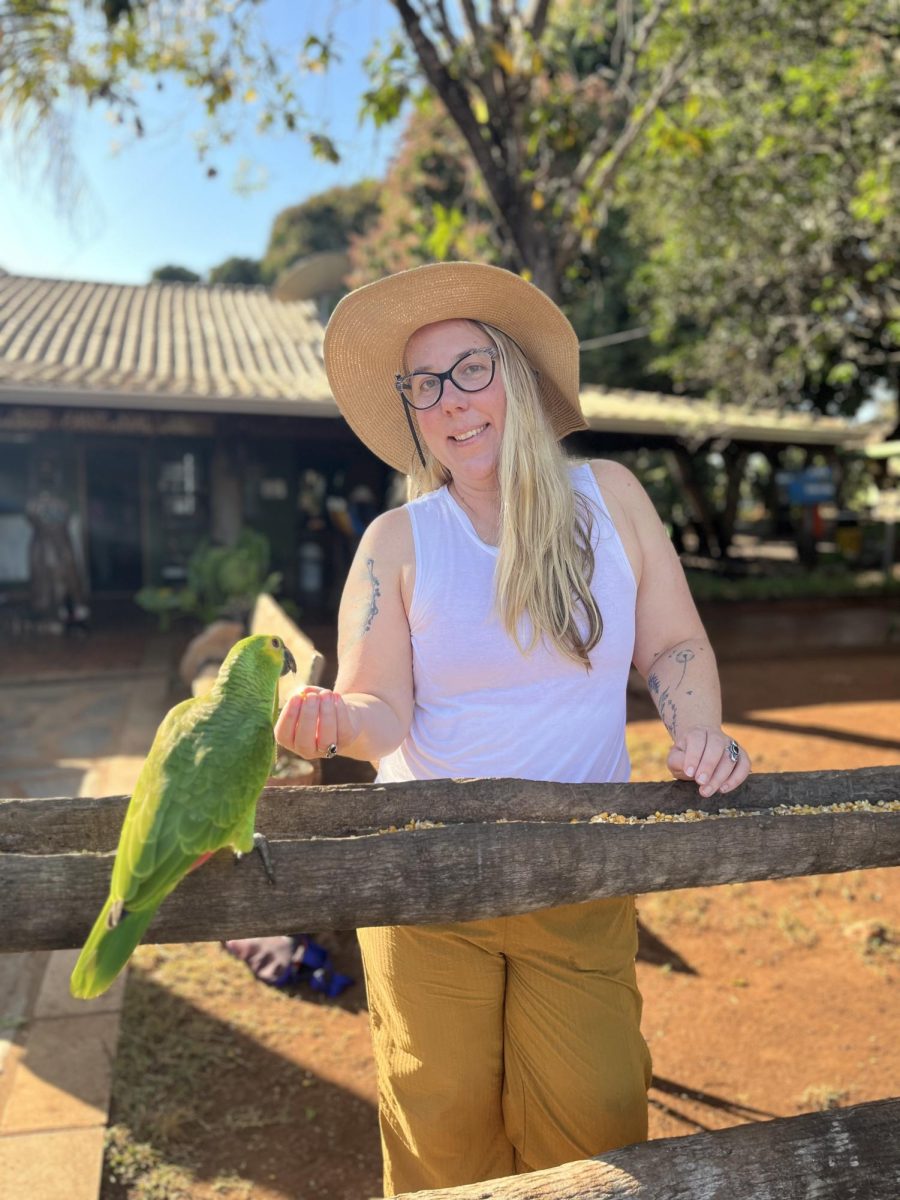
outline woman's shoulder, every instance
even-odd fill
[[[652,509],[652,504],[644,488],[633,472],[623,464],[615,460],[595,459],[587,463],[605,499],[611,495],[633,518],[646,511],[648,504]]]
[[[598,483],[618,489],[635,489],[643,490],[634,473],[623,464],[615,460],[601,459],[591,459],[586,462]]]
[[[375,517],[367,527],[361,540],[361,547],[369,553],[378,552],[380,556],[404,561],[410,558],[413,552],[413,538],[411,520],[407,504],[384,512]]]

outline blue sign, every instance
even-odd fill
[[[786,472],[779,472],[777,478],[778,483],[787,489],[787,502],[792,505],[805,506],[834,502],[836,491],[831,469],[827,467],[813,467],[802,471]]]

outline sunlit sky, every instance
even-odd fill
[[[147,88],[142,108],[148,135],[141,140],[129,137],[115,150],[122,135],[103,112],[81,106],[73,113],[73,147],[86,187],[76,205],[69,198],[61,207],[48,183],[29,167],[28,152],[15,158],[8,143],[0,140],[0,268],[17,274],[126,283],[146,283],[154,267],[173,262],[202,274],[231,255],[262,257],[273,218],[283,208],[333,186],[383,174],[396,138],[396,127],[379,132],[358,120],[359,101],[367,81],[361,62],[377,37],[384,41],[397,22],[389,0],[334,0],[312,3],[295,0],[267,0],[266,34],[275,44],[300,47],[309,33],[320,33],[331,19],[342,59],[322,74],[297,74],[301,99],[314,128],[329,133],[343,154],[338,166],[315,159],[302,136],[256,135],[249,120],[246,134],[211,157],[219,173],[211,180],[198,159],[193,135],[204,128],[204,115],[195,95],[170,82],[161,94]],[[235,185],[242,178],[255,184],[249,192]]]

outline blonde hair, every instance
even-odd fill
[[[565,656],[590,669],[589,652],[598,644],[603,630],[602,616],[590,588],[595,562],[591,541],[593,522],[590,508],[583,497],[572,490],[567,462],[545,414],[533,368],[516,342],[498,329],[478,321],[473,321],[496,345],[508,404],[498,464],[500,503],[499,557],[495,577],[495,600],[505,628],[524,654],[530,652],[544,636]],[[426,465],[416,462],[407,484],[410,500],[450,483],[452,475],[422,444]],[[525,618],[531,628],[523,645],[522,628]]]

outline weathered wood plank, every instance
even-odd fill
[[[419,1200],[724,1200],[894,1200],[900,1196],[900,1099],[888,1099],[847,1108],[673,1138],[661,1139],[549,1170],[460,1187],[404,1194]]]
[[[276,840],[271,844],[278,885],[270,887],[253,856],[236,865],[229,854],[220,855],[184,880],[164,904],[147,934],[147,941],[198,941],[292,930],[326,930],[395,923],[430,923],[516,913],[600,897],[705,885],[900,864],[900,812],[825,812],[804,816],[757,815],[678,823],[627,825],[556,822],[463,823],[428,829],[335,838]],[[105,896],[113,862],[112,852],[44,855],[0,854],[0,950],[47,949],[80,945]]]
[[[692,809],[714,813],[724,807],[744,812],[769,809],[778,804],[822,806],[858,801],[881,803],[900,800],[900,765],[840,771],[752,774],[734,795],[702,798],[693,784],[677,782],[572,785],[512,779],[434,780],[385,785],[350,785],[267,789],[260,798],[257,827],[270,838],[341,837],[406,823],[413,818],[449,823],[488,822],[502,820],[545,822],[583,820],[603,810],[641,818],[658,811],[669,813]],[[68,851],[103,851],[115,848],[129,798],[119,797],[0,800],[0,853],[62,853]]]

